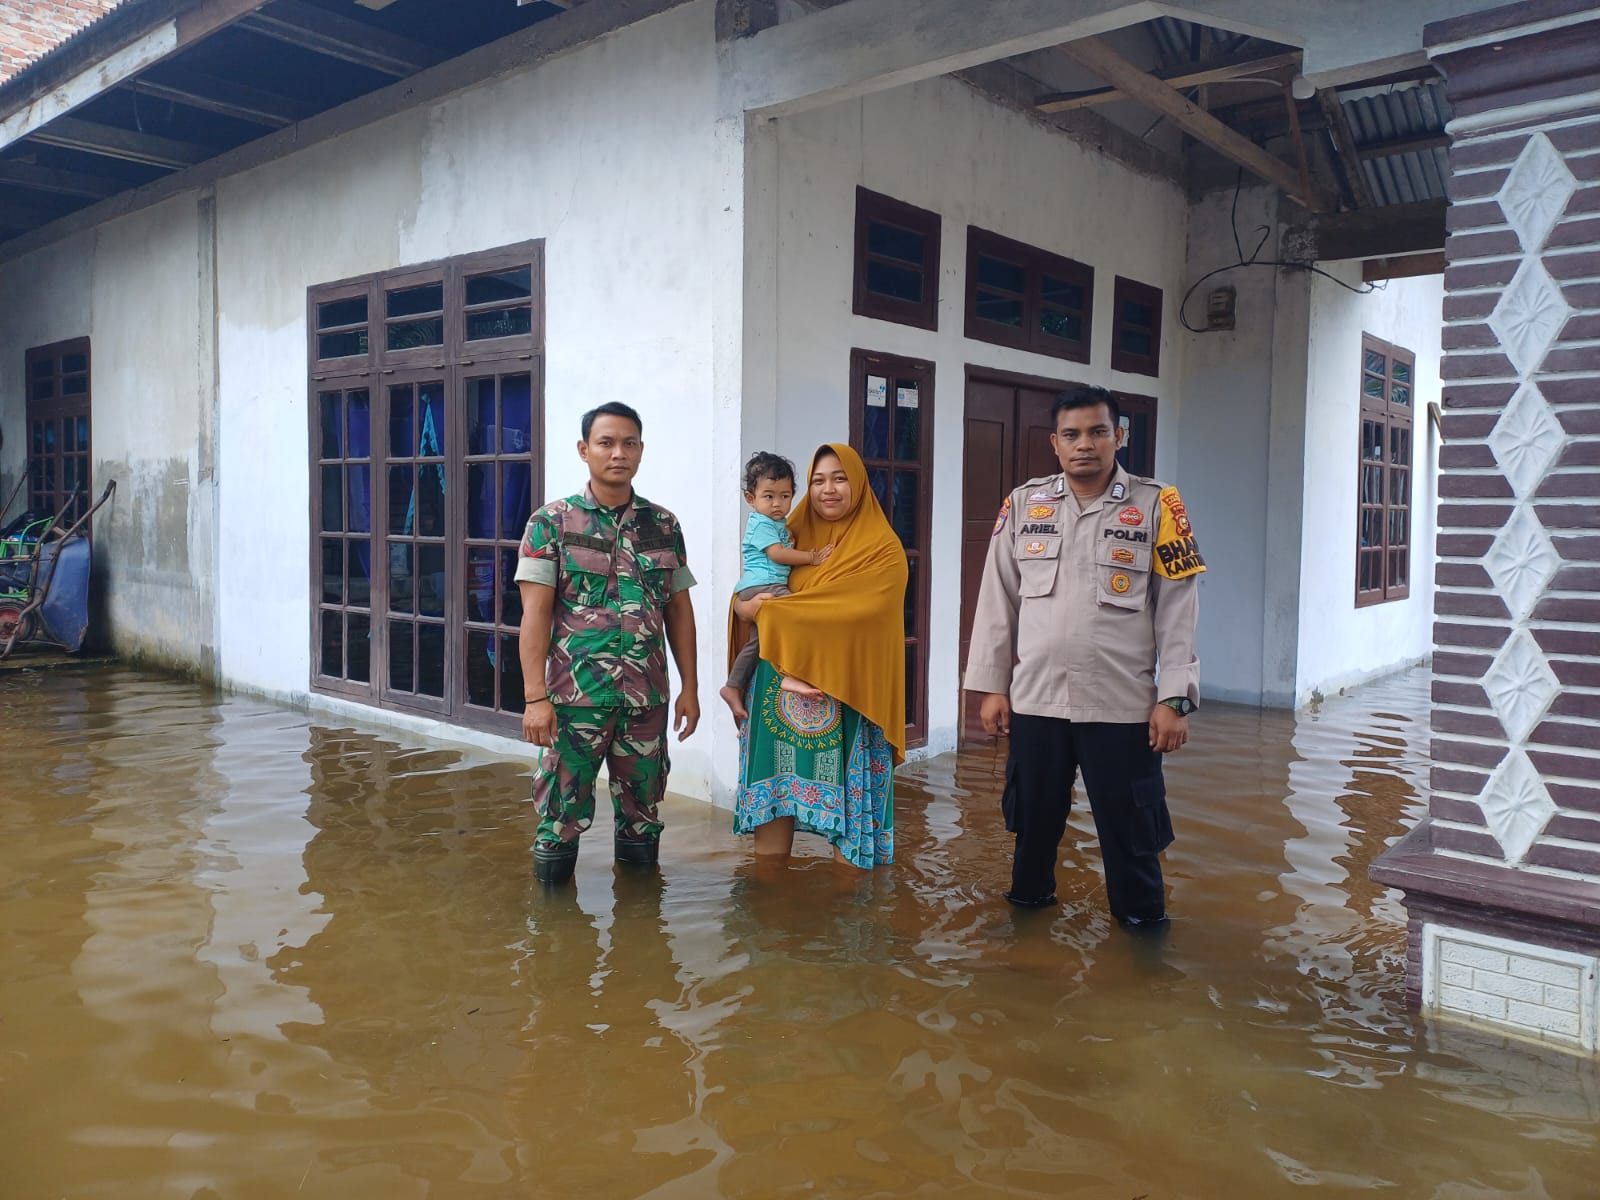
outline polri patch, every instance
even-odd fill
[[[1131,587],[1131,580],[1128,575],[1121,573],[1114,573],[1110,579],[1110,586],[1112,591],[1120,595],[1128,592]]]
[[[1041,541],[1032,541],[1027,544],[1025,548],[1026,553],[1030,555],[1037,555],[1042,554],[1046,547],[1045,543]]]
[[[1119,513],[1118,518],[1121,524],[1131,526],[1141,525],[1146,517],[1137,506],[1130,506],[1125,508]]]
[[[1123,499],[1126,494],[1126,488],[1125,484],[1119,481],[1113,485],[1110,494],[1110,499],[1114,501],[1119,501]]]
[[[1045,520],[1053,518],[1056,514],[1056,507],[1052,505],[1038,504],[1029,508],[1027,514],[1030,520]]]
[[[994,524],[991,536],[998,536],[1005,527],[1011,507],[1011,500],[1008,496],[1000,508]]]
[[[1132,565],[1136,560],[1136,556],[1133,550],[1122,547],[1113,547],[1111,551],[1110,556],[1113,561],[1118,563]]]

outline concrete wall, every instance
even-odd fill
[[[215,445],[211,379],[213,330],[209,273],[212,249],[211,198],[190,192],[1,266],[0,293],[6,300],[6,319],[0,323],[0,429],[5,430],[4,487],[13,487],[25,455],[23,369],[26,348],[81,336],[91,339],[92,494],[115,478],[118,494],[95,520],[97,614],[106,624],[90,633],[127,655],[210,673],[215,660]]]
[[[747,310],[747,342],[758,365],[746,375],[744,450],[770,447],[802,462],[822,441],[849,440],[849,353],[854,347],[929,360],[934,364],[934,490],[932,518],[928,752],[935,753],[955,746],[958,693],[958,631],[964,370],[971,365],[1107,386],[1159,397],[1157,472],[1171,474],[1179,457],[1181,397],[1175,385],[1183,356],[1173,311],[1182,283],[1187,201],[1176,185],[1142,176],[981,97],[954,80],[934,79],[776,120],[771,125],[774,146],[751,153],[757,170],[770,154],[769,177],[752,192],[747,269],[773,290],[771,304],[754,295]],[[1080,364],[969,340],[962,333],[968,223],[1090,264],[1096,270],[1091,363]],[[852,315],[855,188],[858,184],[942,214],[938,331],[934,332]],[[1112,287],[1118,273],[1163,288],[1165,297],[1161,378],[1110,371]],[[738,496],[729,493],[726,511],[735,513]]]
[[[1305,512],[1300,577],[1300,628],[1296,704],[1428,656],[1431,651],[1439,439],[1426,407],[1439,401],[1443,276],[1391,280],[1380,290],[1361,296],[1322,276],[1312,282],[1305,446]],[[1357,513],[1356,461],[1359,436],[1361,338],[1365,332],[1415,353],[1411,582],[1409,598],[1357,609],[1354,602]],[[1360,285],[1359,268],[1345,264],[1327,267],[1351,285]]]

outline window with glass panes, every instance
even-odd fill
[[[1159,376],[1163,294],[1161,289],[1117,275],[1113,285],[1112,369],[1154,377]]]
[[[851,445],[862,455],[870,485],[907,553],[908,575],[904,609],[906,638],[905,657],[907,744],[917,745],[925,741],[927,729],[927,663],[933,407],[933,364],[859,349],[852,351]]]
[[[1366,334],[1362,340],[1356,567],[1356,607],[1406,598],[1409,594],[1411,519],[1410,511],[1415,359],[1413,353]]]
[[[25,353],[27,454],[28,458],[28,510],[41,514],[60,515],[61,525],[69,525],[86,511],[89,505],[90,439],[91,412],[89,339],[81,338],[30,349]]]
[[[969,225],[968,231],[965,335],[970,338],[1078,362],[1089,362],[1094,271],[1089,266]]]
[[[524,696],[516,639],[522,612],[514,576],[518,544],[529,516],[541,499],[540,442],[542,423],[542,243],[531,243],[310,289],[308,298],[315,489],[312,497],[314,615],[313,689],[509,732],[518,727]]]
[[[855,225],[855,251],[853,309],[855,314],[933,330],[937,328],[941,217],[937,214],[858,186]]]

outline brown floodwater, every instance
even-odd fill
[[[660,873],[613,867],[603,824],[584,846],[575,887],[550,896],[532,884],[525,762],[334,722],[128,669],[0,674],[4,750],[0,805],[0,1200],[313,1198],[1106,1197],[1112,1200],[1378,1194],[1447,1200],[1600,1196],[1600,1064],[1413,1016],[1403,1004],[1403,912],[1366,866],[1420,814],[1427,741],[1426,676],[1416,672],[1297,715],[1214,705],[1193,720],[1192,746],[1168,762],[1176,843],[1168,855],[1174,923],[1165,941],[1129,938],[1106,917],[1088,814],[1074,812],[1061,867],[1059,912],[1017,912],[1002,902],[1010,853],[997,805],[1002,762],[986,747],[908,767],[897,788],[897,863],[870,875],[834,867],[812,838],[792,865],[760,871],[723,810],[673,799]]]

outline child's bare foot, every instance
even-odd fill
[[[748,717],[748,713],[743,703],[743,697],[739,690],[731,685],[725,685],[719,691],[719,695],[728,706],[737,724],[742,724]]]
[[[780,683],[780,689],[813,699],[822,697],[822,691],[809,683],[792,676],[785,676]]]

